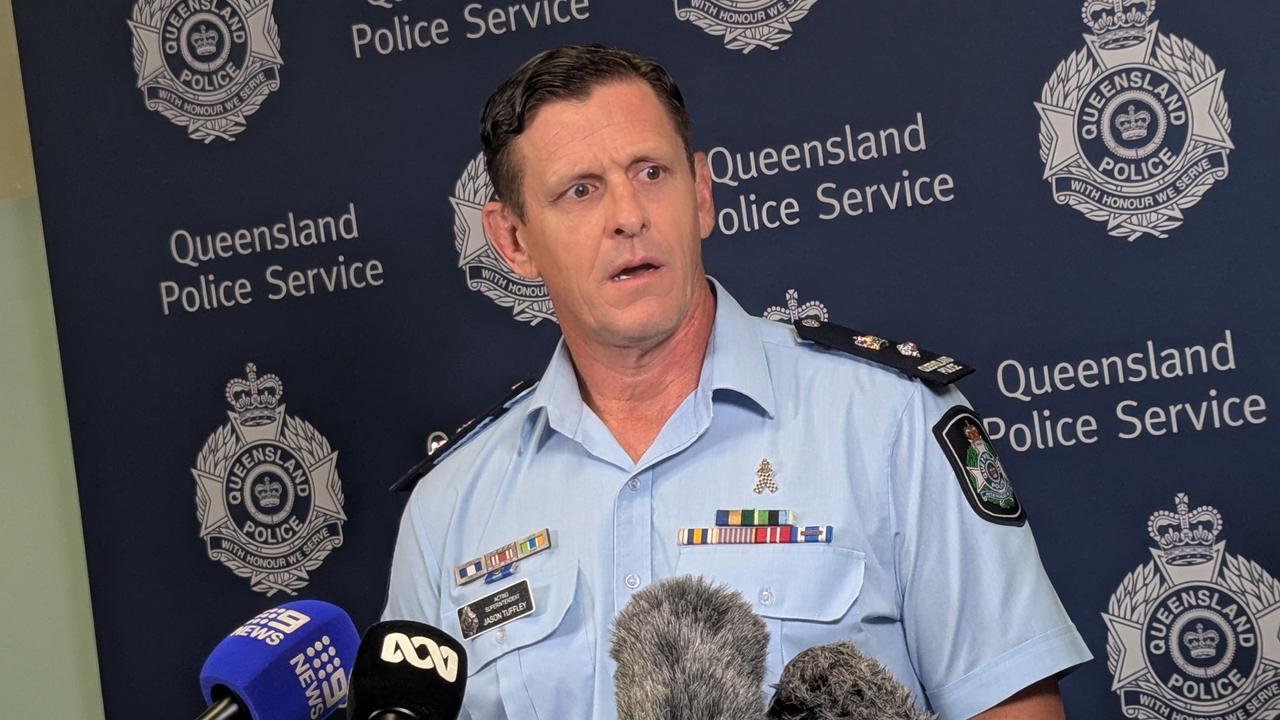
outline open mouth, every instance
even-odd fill
[[[623,281],[651,273],[659,269],[659,266],[652,263],[645,262],[636,265],[625,267],[617,273],[611,278],[614,281]]]

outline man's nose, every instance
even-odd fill
[[[635,237],[642,234],[648,229],[649,221],[645,205],[638,196],[635,189],[629,181],[620,183],[613,183],[610,192],[613,229],[613,236],[623,238]]]

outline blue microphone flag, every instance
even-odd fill
[[[285,604],[259,614],[233,631],[215,647],[203,665],[200,676],[201,687],[206,703],[210,704],[230,693],[239,698],[255,720],[317,720],[326,717],[344,703],[348,689],[348,678],[359,643],[359,635],[350,617],[337,606],[319,600],[303,600]]]

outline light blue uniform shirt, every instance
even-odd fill
[[[538,386],[512,402],[510,411],[454,449],[414,490],[404,513],[393,560],[385,619],[413,619],[462,637],[457,608],[525,577],[530,581],[536,609],[532,614],[465,641],[469,675],[463,716],[481,720],[616,718],[609,646],[611,620],[634,593],[665,576],[699,574],[737,589],[764,619],[770,634],[766,683],[776,682],[784,665],[802,649],[845,639],[881,661],[905,686],[947,720],[976,715],[1031,683],[1091,658],[1046,577],[1029,527],[993,524],[974,513],[931,428],[950,407],[967,404],[957,389],[936,390],[879,365],[803,343],[788,325],[751,317],[716,283],[717,308],[698,388],[677,408],[641,460],[633,462],[580,395],[571,359],[562,340]],[[833,543],[677,546],[679,528],[714,526],[717,508],[791,509],[800,525],[833,525]],[[518,562],[515,576],[488,586],[480,580],[458,587],[454,567],[548,527],[553,548]],[[777,492],[752,492],[762,458],[773,466]]]

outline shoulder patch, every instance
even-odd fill
[[[981,418],[971,409],[958,405],[948,410],[933,427],[933,432],[955,473],[967,501],[978,516],[990,522],[1018,526],[1025,525],[1025,514],[994,448],[985,432]]]
[[[442,441],[433,441],[428,438],[428,449],[426,457],[403,475],[388,489],[393,492],[411,491],[418,481],[432,470],[449,452],[462,444],[481,429],[506,413],[516,400],[537,384],[537,380],[527,379],[516,383],[505,397],[485,412],[463,423],[454,432]]]
[[[975,369],[948,357],[926,350],[910,341],[895,341],[812,318],[802,318],[795,321],[794,326],[800,338],[822,346],[837,350],[896,369],[909,377],[916,378],[932,385],[946,386],[972,373]]]

